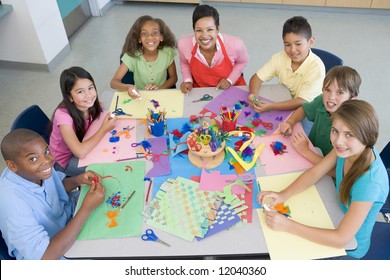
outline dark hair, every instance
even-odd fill
[[[371,151],[377,140],[379,132],[379,127],[378,118],[374,109],[367,101],[353,99],[343,102],[341,105],[332,116],[332,122],[337,119],[340,119],[350,129],[352,133],[366,148],[359,156],[345,175],[341,181],[339,197],[341,202],[344,204],[348,203],[350,197],[350,193],[353,185],[358,179],[361,176],[370,169],[371,155]]]
[[[77,139],[82,142],[86,132],[85,121],[84,117],[83,112],[78,109],[71,100],[71,91],[75,85],[78,79],[82,79],[84,78],[90,80],[93,84],[97,92],[95,83],[93,78],[89,72],[84,69],[80,67],[75,66],[65,70],[61,73],[60,80],[60,86],[63,98],[63,99],[57,108],[66,108],[68,111],[73,121],[75,127]],[[91,122],[98,118],[102,110],[100,103],[96,95],[96,99],[92,107],[88,109],[90,117],[90,122]]]
[[[286,34],[291,33],[303,35],[308,41],[312,36],[312,32],[311,27],[306,18],[305,18],[301,16],[296,16],[289,19],[284,23],[283,28],[282,34],[282,38],[284,38]]]
[[[177,44],[175,36],[169,28],[164,21],[158,18],[154,18],[148,15],[145,15],[138,18],[134,23],[128,33],[126,37],[125,42],[122,49],[122,56],[126,53],[130,56],[135,56],[142,51],[142,43],[139,42],[140,38],[141,29],[145,23],[150,21],[158,24],[160,33],[163,37],[163,41],[159,43],[158,49],[161,49],[166,46],[176,48]]]
[[[218,12],[215,8],[208,5],[200,5],[196,7],[193,13],[192,19],[193,29],[195,29],[195,25],[198,20],[205,17],[212,17],[217,28],[218,28],[220,24],[219,21],[219,14]]]
[[[40,138],[44,141],[42,137],[37,133],[28,129],[20,128],[14,130],[10,132],[5,136],[1,142],[1,152],[5,161],[9,160],[14,161],[19,155],[21,151],[21,148],[28,144],[35,139]]]
[[[338,86],[345,91],[348,91],[352,97],[357,97],[359,93],[359,88],[361,84],[361,78],[356,70],[348,66],[333,66],[327,73],[324,79],[323,88],[328,87],[333,81],[337,81]]]

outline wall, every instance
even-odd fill
[[[0,67],[13,67],[25,69],[49,70],[49,72],[61,55],[70,51],[69,42],[65,31],[60,13],[56,1],[50,0],[3,0],[3,4],[12,4],[13,11],[0,19]]]

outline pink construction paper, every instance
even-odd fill
[[[115,162],[119,159],[124,158],[129,158],[136,157],[136,150],[130,146],[132,143],[136,142],[136,120],[132,119],[118,118],[116,121],[116,125],[115,129],[117,132],[121,131],[128,126],[131,128],[134,127],[130,132],[130,138],[126,139],[125,135],[121,135],[119,141],[114,143],[110,143],[110,137],[113,137],[111,132],[107,133],[102,139],[84,159],[80,159],[78,166],[85,166],[89,165],[93,163],[108,163]],[[87,131],[84,140],[89,138],[96,133],[101,126],[103,121],[105,117],[108,112],[103,112],[99,118],[93,122]]]
[[[237,174],[233,174],[221,175],[219,170],[215,170],[209,173],[203,166],[200,181],[199,189],[207,191],[216,191],[223,192],[223,188],[226,186],[239,179],[238,175]],[[235,194],[244,194],[246,190],[242,187],[238,185],[234,185],[232,188],[232,193]]]
[[[159,138],[148,138],[147,141],[151,144],[151,148],[152,154],[154,154],[151,159],[152,164],[153,162],[153,166],[144,177],[153,177],[167,175],[171,174],[170,162],[170,158],[168,152],[167,141],[165,137],[161,137]],[[158,156],[161,154],[166,154],[163,156]]]
[[[276,174],[287,173],[295,171],[304,170],[311,168],[313,164],[300,155],[295,149],[292,143],[292,136],[286,137],[281,134],[274,134],[261,137],[255,137],[252,143],[256,147],[264,142],[265,146],[259,157],[261,162],[263,165],[264,170],[267,175],[272,175]],[[275,155],[271,147],[270,146],[274,141],[278,141],[283,143],[287,147],[286,149],[287,153],[283,153],[283,155]],[[293,128],[293,135],[298,132],[305,134],[301,124],[297,123]],[[316,152],[315,148],[309,140],[309,146],[312,151]]]

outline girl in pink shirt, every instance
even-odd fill
[[[85,172],[85,167],[78,167],[78,159],[83,158],[96,146],[106,133],[115,128],[115,118],[110,118],[109,114],[102,112],[102,108],[99,102],[94,81],[90,73],[80,67],[72,67],[63,71],[60,78],[60,85],[63,99],[56,109],[54,113],[52,121],[53,125],[50,137],[50,151],[54,156],[55,162],[55,169],[63,172],[68,176],[75,176]],[[87,140],[83,141],[85,135],[92,122],[100,117],[105,118],[99,130],[91,137]]]

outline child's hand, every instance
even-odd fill
[[[137,89],[134,85],[128,85],[127,91],[129,96],[133,99],[136,99],[141,97],[141,96]]]
[[[193,83],[191,82],[182,82],[180,88],[183,94],[184,93],[188,95],[192,89],[193,87]]]
[[[83,207],[87,208],[90,212],[103,203],[105,199],[105,195],[106,191],[104,186],[99,182],[95,182],[95,180],[93,180],[91,184],[90,188],[86,195],[84,199],[81,207]]]
[[[100,183],[102,182],[102,177],[97,173],[89,170],[77,176],[77,181],[79,185],[90,185],[93,183],[91,182]]]
[[[279,123],[279,125],[278,129],[282,135],[283,134],[285,136],[291,136],[291,134],[293,130],[292,125],[288,122],[287,121]]]
[[[221,89],[225,90],[226,89],[230,87],[231,85],[231,83],[229,81],[224,78],[222,78],[216,86],[216,90]]]
[[[110,113],[108,113],[103,121],[102,126],[101,124],[101,129],[106,133],[115,129],[116,119],[118,118],[114,117],[113,119]]]
[[[145,86],[145,90],[157,90],[160,88],[156,85],[152,84],[149,84]]]
[[[255,111],[261,113],[266,112],[272,110],[272,102],[262,100],[259,104],[255,104],[254,109]]]
[[[263,191],[258,194],[257,199],[260,204],[265,204],[266,202],[268,206],[271,207],[280,203],[284,201],[284,199],[281,194],[282,193],[267,191]],[[270,201],[272,202],[267,202]]]
[[[287,230],[292,221],[283,215],[279,213],[276,211],[265,211],[265,221],[268,227],[274,230],[285,231]]]
[[[297,152],[302,155],[309,147],[309,141],[306,135],[302,134],[298,132],[294,136],[293,134],[292,141],[293,145]]]

